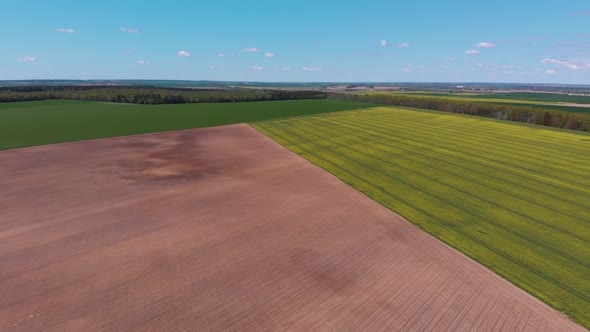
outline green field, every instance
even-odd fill
[[[328,171],[392,210],[402,215],[426,231],[480,262],[508,280],[568,315],[586,327],[590,326],[590,134],[432,111],[380,107],[357,111],[351,111],[313,116],[257,122],[253,126],[278,142]]]
[[[590,96],[584,96],[563,94],[545,93],[517,92],[511,93],[502,93],[484,94],[472,96],[476,98],[493,99],[500,99],[521,100],[542,102],[549,103],[569,103],[590,104]]]
[[[394,92],[396,93],[413,95],[417,95],[437,97],[448,97],[480,99],[497,99],[512,100],[531,101],[547,103],[569,103],[590,104],[590,96],[570,95],[566,94],[550,93],[519,92],[497,93],[488,93],[484,94],[478,93],[448,93],[426,92]]]
[[[590,97],[586,96],[571,96],[563,94],[535,93],[502,93],[480,94],[456,93],[415,92],[393,92],[371,91],[369,92],[354,92],[359,95],[368,94],[385,94],[421,98],[436,98],[457,101],[485,103],[510,105],[517,106],[530,106],[532,107],[580,113],[590,113]],[[565,103],[574,103],[588,105],[588,107],[581,107],[569,106]]]
[[[213,126],[275,118],[348,110],[366,107],[366,103],[362,103],[328,100],[300,100],[296,101],[279,101],[236,103],[157,105],[117,104],[111,103],[64,101],[50,101],[7,103],[0,103],[0,150],[29,146],[144,133]]]
[[[492,101],[500,100],[501,101],[508,101],[512,102],[517,101],[521,101],[537,103],[567,103],[590,104],[590,96],[568,95],[569,94],[546,93],[522,92],[496,93],[488,93],[484,94],[478,93],[454,93],[432,92],[389,92],[388,93],[409,95],[413,96],[436,97],[450,97],[456,100],[461,99],[475,99],[481,101],[485,100]],[[384,93],[382,92],[371,92],[374,93]]]

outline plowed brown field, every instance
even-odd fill
[[[424,330],[585,331],[564,316],[421,230],[248,126],[247,124],[0,151],[0,330],[14,331],[171,330],[220,331],[243,330]]]

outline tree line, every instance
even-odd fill
[[[385,94],[362,94],[330,93],[313,90],[282,90],[239,88],[223,89],[193,89],[126,86],[22,86],[18,87],[0,87],[0,102],[38,101],[45,100],[70,100],[146,104],[172,104],[195,103],[236,102],[310,99],[331,99],[359,101],[464,114],[507,120],[575,130],[590,131],[590,113],[578,113],[530,107],[444,99],[434,97],[430,98]]]
[[[590,131],[590,113],[578,113],[522,106],[506,105],[476,102],[451,100],[439,98],[426,98],[422,97],[418,98],[409,96],[397,96],[389,94],[356,94],[330,93],[327,98],[340,100],[359,101],[405,107],[425,109],[471,115],[540,125],[575,130],[586,131]]]
[[[38,101],[43,100],[68,100],[89,101],[142,104],[171,104],[194,103],[235,102],[282,100],[313,99],[326,99],[326,93],[312,90],[281,90],[235,89],[188,89],[168,88],[109,86],[28,86],[24,87],[8,87],[0,88],[0,102]]]

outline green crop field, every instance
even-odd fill
[[[418,98],[434,98],[458,101],[485,103],[511,105],[516,106],[528,106],[569,112],[584,113],[590,113],[590,97],[586,96],[573,96],[562,94],[536,93],[505,93],[483,94],[453,93],[417,92],[394,92],[371,91],[367,92],[354,92],[359,95],[368,94],[387,94],[397,96],[404,96]],[[569,106],[568,103],[588,105],[588,107]]]
[[[400,92],[390,92],[374,91],[368,93],[384,93],[408,95],[417,97],[421,96],[426,97],[448,97],[454,100],[467,99],[474,99],[480,101],[486,100],[491,101],[505,101],[509,102],[522,101],[529,103],[567,103],[590,104],[590,96],[584,96],[550,93],[517,92],[501,93],[488,93],[484,94],[478,93],[453,93],[431,92],[408,92],[404,91]],[[361,94],[366,92],[357,92]]]
[[[590,134],[432,111],[380,107],[363,110],[258,122],[251,124],[258,130],[336,176],[440,239],[480,262],[508,280],[568,315],[586,327],[590,327]]]
[[[366,103],[362,103],[328,100],[300,100],[296,101],[278,101],[235,103],[156,105],[121,104],[93,102],[59,101],[22,102],[14,103],[0,103],[0,150],[20,147],[126,135],[213,126],[275,118],[356,109],[366,107]]]
[[[516,92],[509,93],[504,93],[484,94],[473,96],[477,98],[498,99],[522,100],[543,102],[550,103],[569,103],[590,104],[590,96],[584,96],[563,94],[547,93]]]

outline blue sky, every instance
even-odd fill
[[[408,1],[376,0],[368,2],[305,0],[292,1],[248,0],[151,1],[122,0],[80,1],[0,0],[0,79],[164,79],[278,81],[420,81],[590,83],[590,2],[583,0]]]

